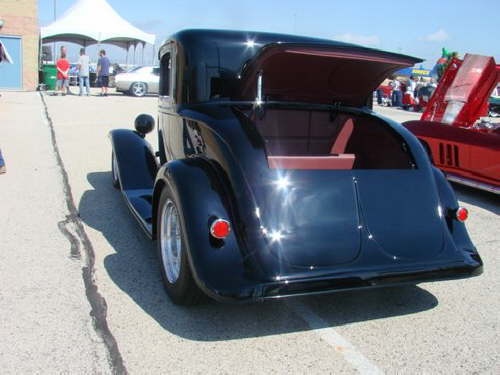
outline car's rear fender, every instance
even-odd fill
[[[204,292],[217,299],[221,294],[227,295],[227,288],[239,291],[240,297],[244,295],[247,289],[250,295],[254,290],[250,286],[256,283],[249,280],[250,272],[245,263],[245,257],[241,242],[238,237],[242,229],[238,227],[238,223],[228,198],[227,188],[223,186],[217,173],[209,162],[200,158],[194,158],[167,162],[158,172],[153,198],[153,218],[158,216],[158,203],[163,189],[168,185],[180,207],[178,207],[182,220],[182,227],[186,243],[187,251],[193,275],[197,283]],[[232,230],[230,234],[225,240],[216,240],[210,236],[209,229],[212,222],[218,218],[227,219],[232,223]],[[156,233],[156,222],[154,222],[152,233]],[[252,274],[256,269],[252,267]]]
[[[459,206],[456,196],[450,184],[445,177],[444,173],[437,168],[433,167],[434,178],[436,183],[441,204],[441,208],[446,219],[449,231],[457,248],[472,253],[478,253],[469,236],[464,223],[457,220],[454,216],[454,212]]]

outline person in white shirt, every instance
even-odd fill
[[[79,95],[83,97],[83,87],[86,86],[86,95],[88,96],[90,95],[90,91],[89,68],[89,61],[90,63],[89,57],[85,53],[85,49],[81,47],[80,52],[80,56],[78,61],[79,77],[79,86],[80,90]]]
[[[416,96],[415,94],[417,83],[415,80],[416,79],[412,76],[411,75],[407,84],[407,93],[409,93],[413,98]]]
[[[391,86],[393,91],[392,96],[392,106],[395,107],[401,107],[402,105],[402,95],[400,82],[399,82],[396,78],[391,81],[390,86]]]

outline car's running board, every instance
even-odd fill
[[[500,194],[500,187],[475,181],[451,174],[447,174],[446,176],[448,180],[453,182],[471,187],[486,191],[495,194]]]
[[[148,236],[152,239],[152,197],[155,179],[158,167],[157,159],[151,146],[139,133],[124,129],[118,129],[110,132],[110,138],[116,163],[116,171],[119,179],[121,191],[130,210]]]
[[[153,189],[137,189],[133,190],[122,191],[126,202],[130,210],[135,217],[139,223],[141,227],[149,238],[152,238],[152,199]]]

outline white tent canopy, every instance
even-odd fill
[[[71,42],[85,46],[100,43],[112,44],[127,49],[132,45],[143,44],[147,43],[154,44],[155,40],[155,35],[146,33],[135,27],[118,15],[110,5],[104,0],[78,0],[73,6],[64,13],[64,15],[48,26],[41,28],[41,36],[43,43],[58,42]]]

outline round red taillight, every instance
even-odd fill
[[[210,234],[215,238],[219,239],[223,239],[227,237],[230,233],[231,232],[231,228],[230,224],[227,220],[221,219],[216,219],[212,224],[210,228]]]
[[[456,217],[458,221],[463,222],[467,220],[468,216],[468,211],[467,209],[463,207],[459,207],[456,212]]]

